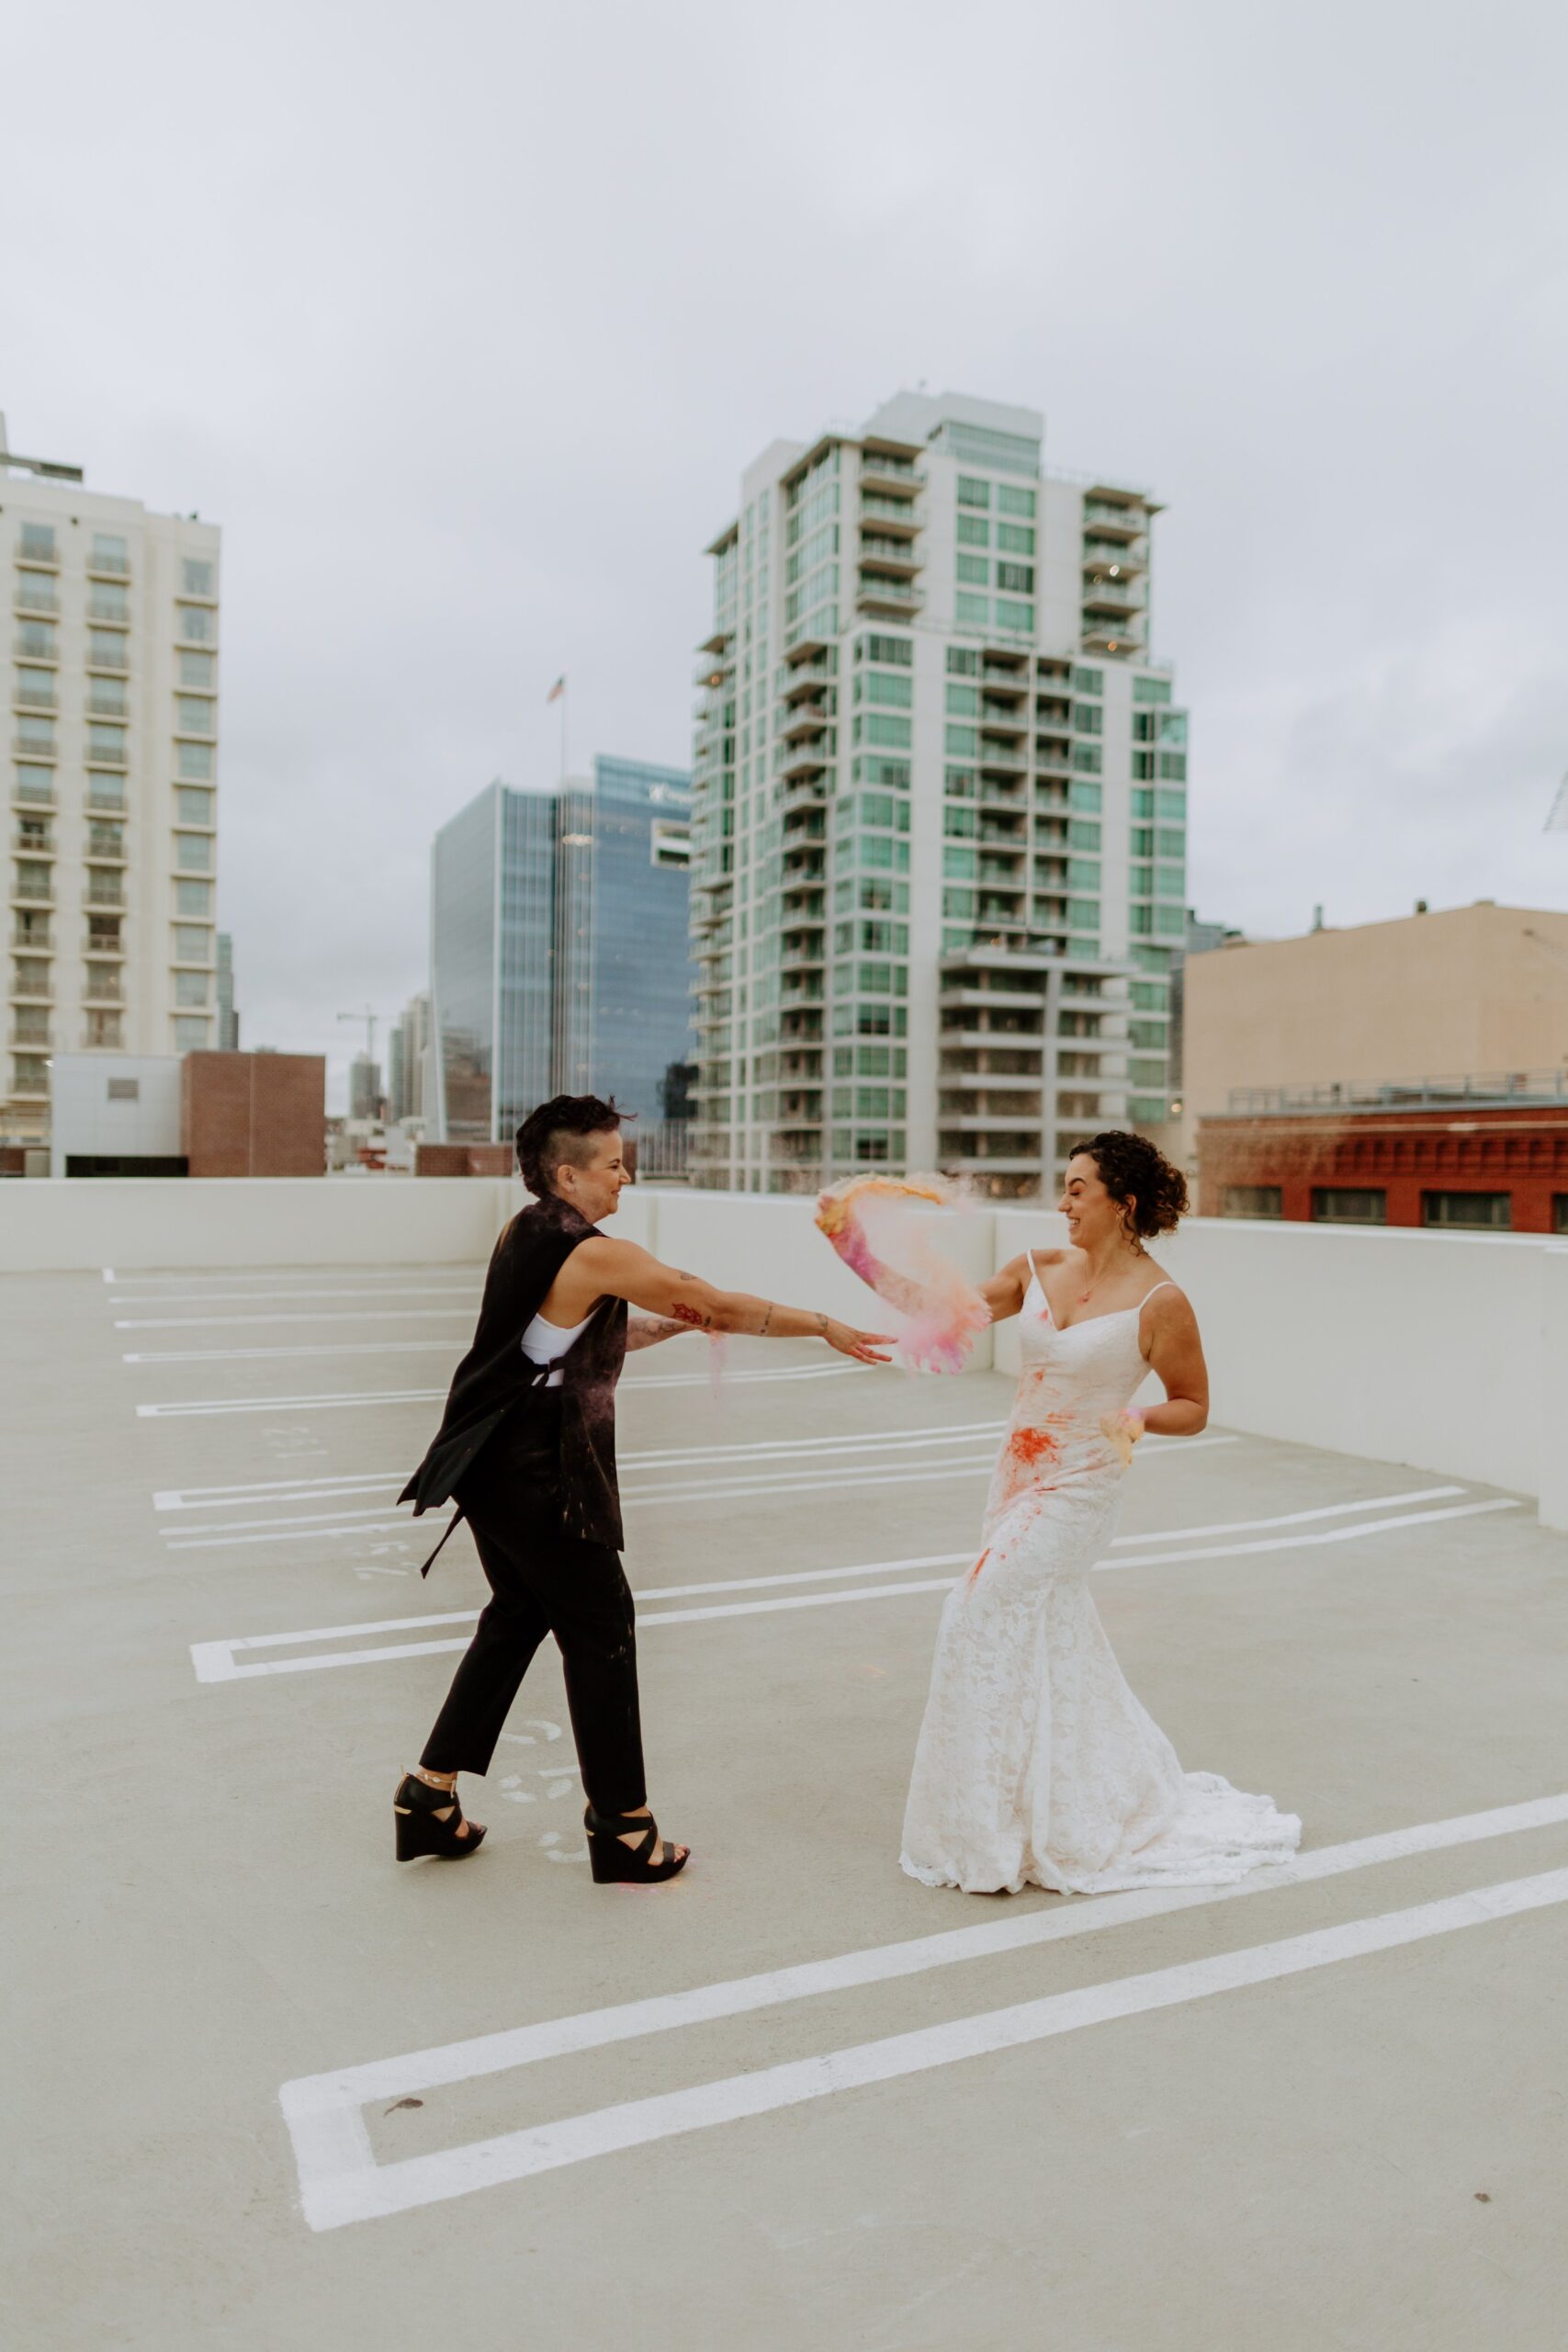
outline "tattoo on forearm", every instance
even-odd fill
[[[771,1327],[774,1303],[767,1302],[764,1316],[758,1336],[767,1336]]]
[[[672,1317],[638,1317],[628,1322],[626,1345],[628,1351],[634,1351],[682,1333],[687,1327]]]
[[[679,1302],[671,1309],[673,1317],[688,1328],[707,1328],[710,1318],[698,1308]]]
[[[816,1311],[816,1317],[821,1336],[827,1339],[829,1331],[829,1318],[826,1314],[820,1311]]]

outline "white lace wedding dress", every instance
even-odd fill
[[[904,1824],[902,1868],[924,1883],[987,1893],[1034,1884],[1056,1892],[1091,1893],[1162,1884],[1230,1883],[1256,1868],[1286,1860],[1300,1841],[1300,1819],[1210,1773],[1184,1773],[1172,1747],[1126,1684],[1089,1591],[1088,1575],[1113,1533],[1124,1470],[1099,1421],[1129,1403],[1148,1371],[1139,1343],[1141,1307],[1055,1326],[1037,1277],[1032,1279],[1021,1316],[1021,1372],[1014,1410],[998,1456],[983,1523],[984,1550],[945,1601]]]

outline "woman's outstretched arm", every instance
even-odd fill
[[[880,1351],[892,1343],[891,1336],[864,1332],[818,1310],[798,1308],[752,1295],[721,1290],[696,1274],[667,1267],[637,1245],[601,1236],[578,1245],[554,1286],[572,1296],[561,1301],[564,1321],[576,1305],[585,1313],[594,1295],[620,1296],[659,1320],[684,1329],[778,1338],[821,1338],[833,1349],[867,1363],[889,1361]]]

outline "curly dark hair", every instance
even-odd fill
[[[529,1191],[541,1199],[551,1194],[553,1172],[565,1161],[578,1167],[587,1164],[592,1138],[618,1130],[623,1122],[637,1114],[621,1111],[613,1099],[562,1094],[533,1109],[516,1132],[515,1146],[520,1172]]]
[[[1069,1158],[1081,1154],[1092,1158],[1100,1180],[1114,1201],[1122,1207],[1124,1223],[1142,1239],[1174,1230],[1190,1205],[1186,1177],[1147,1138],[1128,1131],[1106,1131],[1073,1146]]]

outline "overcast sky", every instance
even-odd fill
[[[1568,176],[1562,131],[1568,15],[1556,1],[1126,0],[1112,11],[1038,0],[510,0],[52,4],[4,8],[0,394],[14,447],[85,465],[89,484],[224,527],[220,919],[233,934],[245,1042],[330,1052],[339,1075],[355,1041],[335,1014],[368,1000],[389,1015],[424,980],[429,836],[493,775],[548,782],[559,764],[550,682],[569,673],[572,765],[597,751],[688,761],[693,647],[709,624],[704,543],[734,510],[739,470],[770,439],[861,417],[898,386],[953,387],[1046,411],[1046,460],[1147,485],[1168,504],[1155,535],[1154,642],[1192,712],[1192,893],[1200,912],[1266,935],[1404,912],[1415,898],[1568,906],[1568,836],[1540,830],[1567,755]]]

